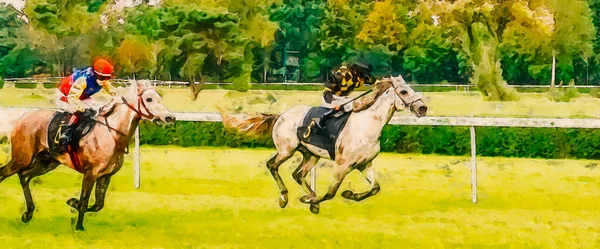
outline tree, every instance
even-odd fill
[[[414,82],[419,82],[436,83],[445,80],[455,82],[463,80],[459,75],[459,71],[456,51],[453,50],[453,46],[449,38],[442,28],[426,21],[422,20],[415,29],[412,30],[408,39],[407,49],[403,51],[403,69],[412,77]]]
[[[408,11],[403,5],[399,4],[399,1],[387,0],[375,2],[372,10],[368,15],[360,32],[356,37],[358,41],[357,46],[358,56],[364,58],[371,63],[374,67],[376,74],[387,75],[391,74],[392,58],[405,48],[408,41],[408,31],[405,25]]]
[[[594,25],[595,29],[595,35],[596,39],[594,39],[593,44],[593,54],[589,64],[585,71],[586,71],[586,75],[585,79],[586,83],[594,82],[594,80],[600,78],[600,39],[598,39],[600,32],[600,0],[589,0],[589,6],[592,12],[592,21]]]
[[[477,86],[487,100],[514,100],[518,98],[516,91],[510,87],[502,77],[502,69],[497,51],[498,46],[502,41],[506,26],[512,17],[509,11],[512,2],[501,0],[483,0],[471,1],[467,0],[447,1],[434,1],[426,0],[418,7],[430,9],[432,14],[439,18],[440,25],[452,33],[454,46],[462,60],[467,61],[472,70],[470,82]]]
[[[0,76],[9,77],[23,77],[27,75],[35,73],[36,66],[43,64],[36,55],[37,54],[31,47],[23,36],[23,31],[25,24],[18,16],[19,13],[13,9],[8,7],[5,5],[0,5],[0,23],[4,23],[0,28]]]
[[[154,58],[151,53],[153,48],[145,36],[141,36],[127,35],[120,45],[117,50],[121,64],[126,66],[125,72],[130,72],[133,78],[136,79],[136,73],[144,69],[148,69],[152,68],[155,63]]]
[[[501,46],[503,61],[505,61],[506,77],[516,83],[520,81],[527,81],[528,76],[534,82],[545,84],[549,83],[554,87],[554,75],[560,82],[568,82],[576,77],[575,68],[580,68],[579,75],[586,75],[587,67],[593,52],[593,43],[595,30],[591,21],[592,13],[586,1],[569,0],[565,1],[516,1],[510,9],[514,19],[507,25],[505,38]],[[555,74],[554,61],[558,68]]]
[[[270,20],[279,23],[281,39],[278,40],[273,52],[280,54],[278,60],[283,62],[283,58],[286,51],[297,51],[300,63],[300,71],[304,73],[299,75],[299,80],[310,80],[314,78],[314,75],[319,75],[320,68],[316,68],[309,62],[315,60],[308,57],[315,55],[311,53],[317,52],[319,48],[319,42],[318,38],[321,27],[321,23],[325,12],[326,1],[297,0],[284,0],[281,4],[277,4],[270,8]],[[285,72],[284,64],[279,64],[280,71]]]
[[[593,52],[593,42],[596,33],[592,21],[592,12],[589,7],[588,2],[583,0],[549,0],[548,5],[552,8],[555,13],[555,18],[556,28],[552,42],[552,47],[556,54],[557,66],[560,70],[557,76],[560,81],[568,82],[575,78],[575,65],[578,60],[583,61],[587,65]]]
[[[542,3],[530,3],[526,1],[518,1],[513,4],[510,9],[513,19],[506,26],[504,34],[504,38],[499,46],[503,63],[504,75],[506,79],[514,84],[518,84],[538,82],[546,84],[550,81],[550,72],[552,69],[552,46],[551,42],[555,32],[555,26],[554,15],[549,7]]]
[[[243,78],[237,82],[248,81],[239,88],[248,90],[253,71],[259,71],[262,67],[262,80],[266,82],[268,67],[268,56],[274,47],[272,46],[275,39],[275,34],[279,27],[277,23],[269,20],[268,11],[268,7],[280,1],[276,0],[264,1],[249,0],[244,1],[231,1],[229,8],[230,12],[239,13],[240,18],[240,28],[242,31],[242,37],[246,37],[249,39],[246,48],[245,64],[250,67],[245,72]],[[251,58],[260,58],[262,59],[252,61]],[[262,51],[260,52],[253,52],[255,51]]]
[[[100,14],[96,12],[88,12],[88,2],[81,0],[74,1],[70,0],[44,1],[46,0],[28,0],[23,11],[29,17],[31,28],[27,31],[28,38],[35,48],[38,48],[46,57],[46,59],[53,62],[55,70],[61,75],[66,75],[75,66],[82,66],[86,65],[92,60],[87,47],[90,37],[87,35],[93,30],[101,27]],[[95,6],[92,10],[96,10]]]
[[[303,62],[305,63],[304,70],[306,76],[315,79],[323,79],[326,74],[343,63],[355,60],[357,56],[357,41],[356,37],[360,32],[366,17],[370,12],[373,4],[362,1],[349,0],[349,1],[340,0],[336,1],[329,1],[325,7],[320,29],[317,34],[319,44],[307,57]]]

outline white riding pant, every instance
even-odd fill
[[[327,103],[323,97],[322,100],[322,105],[323,107],[332,108],[336,106],[344,104],[351,100],[353,100],[347,96],[341,96],[333,95],[333,99],[331,103]],[[352,102],[347,104],[343,107],[345,112],[350,112],[353,108],[353,104]]]

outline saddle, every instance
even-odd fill
[[[346,123],[351,113],[352,112],[348,112],[334,115],[334,116],[326,119],[324,128],[320,129],[315,123],[314,119],[331,110],[330,108],[322,107],[312,107],[305,116],[302,126],[298,128],[297,135],[300,140],[308,144],[327,150],[332,160],[335,160],[335,145],[339,135]]]
[[[49,125],[48,132],[48,142],[49,150],[52,155],[60,155],[59,150],[60,152],[59,138],[63,135],[69,120],[73,114],[66,112],[56,112],[51,121]],[[79,141],[84,137],[91,132],[96,123],[95,119],[89,118],[82,118],[77,123],[71,138],[71,144],[69,144],[70,152],[74,152],[78,150],[79,146]],[[69,153],[73,162],[75,165],[79,162],[74,153]]]

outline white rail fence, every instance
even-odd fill
[[[430,126],[450,126],[469,127],[471,139],[471,195],[473,203],[477,203],[477,169],[476,146],[476,127],[513,127],[536,128],[572,128],[595,129],[600,128],[600,119],[563,119],[541,118],[501,118],[479,117],[427,117],[419,118],[411,116],[394,116],[388,124],[393,125]],[[0,136],[3,132],[7,132],[6,127],[8,126],[24,113],[36,109],[34,108],[4,108],[4,110],[0,109]],[[222,122],[222,118],[218,113],[206,112],[200,112],[196,113],[175,113],[177,121],[210,122]],[[139,134],[136,133],[136,147],[134,151],[134,184],[137,189],[140,186],[139,141]],[[311,175],[311,185],[315,190],[316,186],[316,168],[313,168]],[[237,114],[238,117],[245,117],[246,115]],[[1,127],[5,127],[4,131]]]
[[[47,84],[58,83],[61,77],[46,77],[44,78],[10,78],[4,79],[5,84]],[[466,91],[470,91],[473,86],[466,84],[408,84],[417,87],[427,87],[450,88],[455,88],[456,92],[463,88]],[[179,81],[150,80],[155,86],[180,87],[188,87],[190,82]],[[322,86],[324,83],[317,83],[313,82],[309,83],[287,82],[266,83],[262,83],[249,83],[252,85],[271,85],[294,86]],[[510,85],[510,87],[527,89],[528,88],[549,88],[549,85]],[[228,82],[205,82],[204,85],[218,85],[220,86],[231,85],[234,83]],[[589,89],[596,88],[600,88],[598,85],[576,85],[572,87],[579,88]],[[127,82],[127,79],[114,79],[113,82],[123,84]],[[200,84],[200,82],[195,82],[195,84]],[[564,85],[561,87],[570,87]]]

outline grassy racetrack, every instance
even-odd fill
[[[351,203],[338,196],[331,201],[322,203],[320,215],[312,215],[306,206],[296,200],[302,194],[290,175],[299,160],[298,155],[283,165],[280,171],[290,191],[290,203],[283,211],[277,204],[278,191],[263,163],[273,154],[274,150],[244,150],[223,148],[142,147],[142,189],[133,190],[131,160],[127,158],[125,167],[113,177],[104,210],[86,216],[84,233],[73,233],[70,222],[74,216],[65,202],[72,197],[79,196],[81,176],[64,167],[40,178],[41,184],[32,185],[32,189],[37,208],[32,221],[27,225],[20,223],[20,214],[24,209],[24,201],[17,177],[11,177],[0,185],[0,248],[509,248],[600,248],[600,169],[595,161],[479,158],[480,203],[470,203],[469,170],[465,164],[469,158],[425,155],[381,154],[374,163],[382,189],[379,195],[360,203]],[[365,190],[367,186],[359,173],[353,172],[345,181],[341,189]],[[318,191],[323,193],[331,177],[330,163],[320,163]],[[8,148],[4,144],[0,148],[0,164],[8,161]]]

